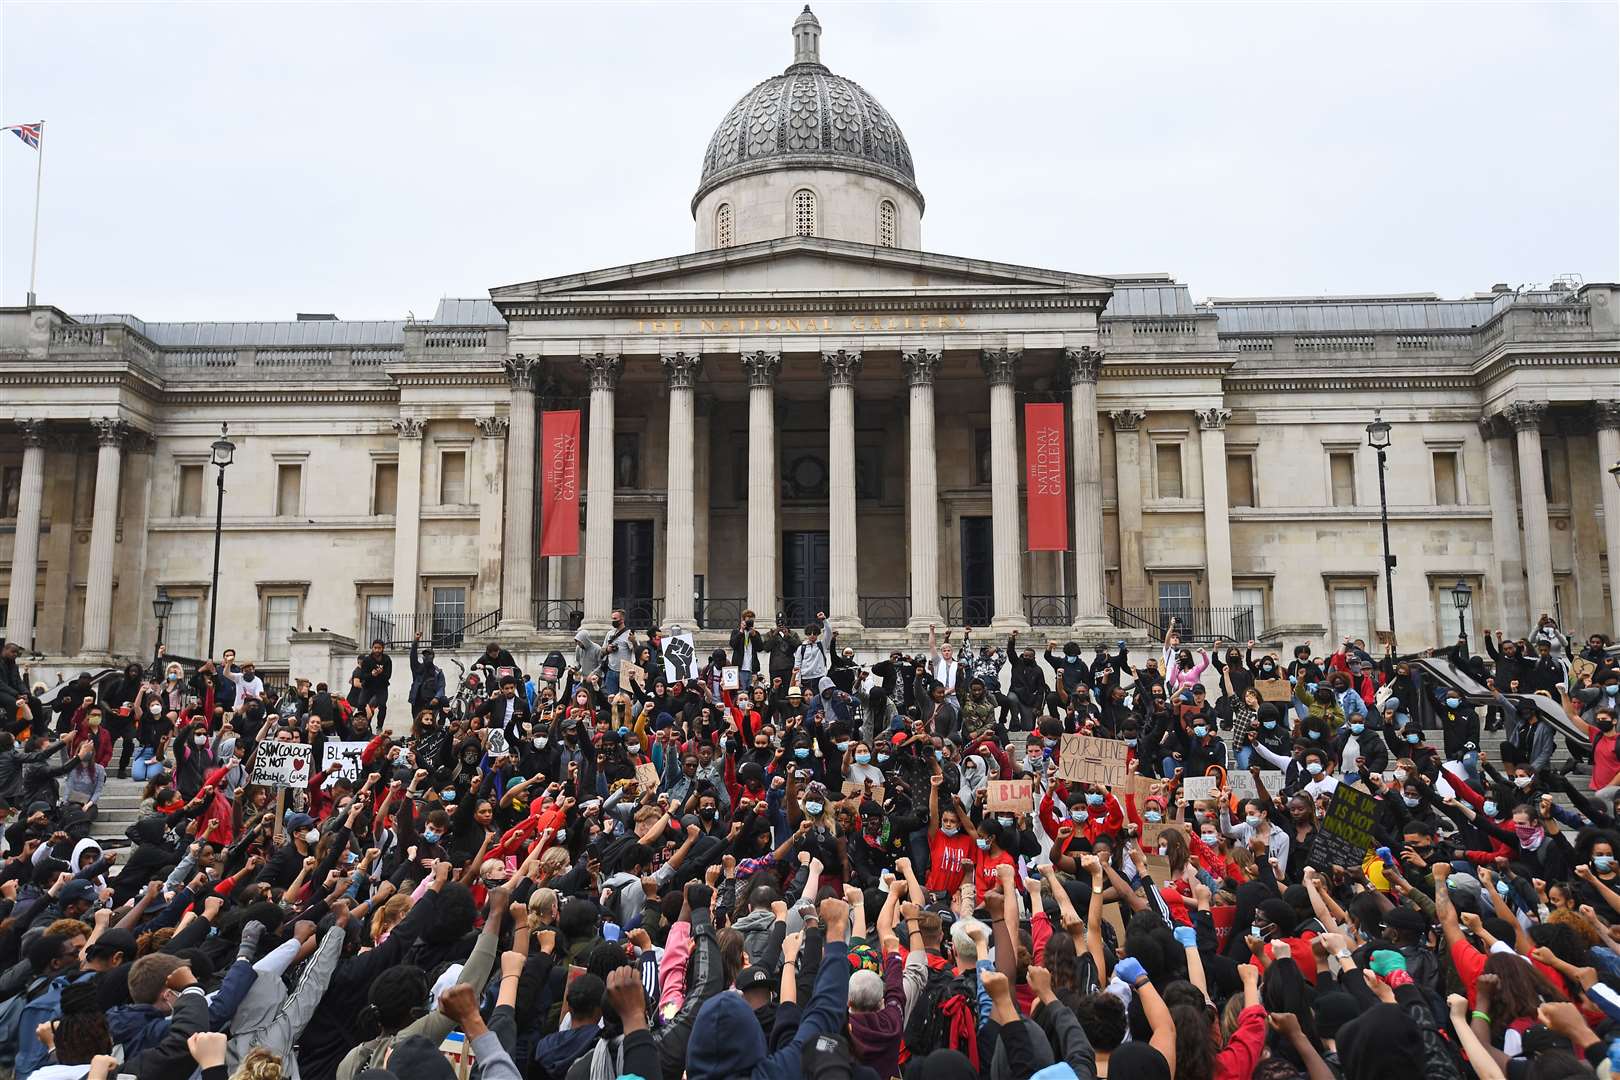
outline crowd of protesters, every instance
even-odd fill
[[[726,645],[675,669],[672,638],[614,615],[612,628],[527,672],[496,644],[477,662],[488,691],[469,704],[419,644],[410,651],[409,712],[387,710],[394,669],[382,641],[357,658],[348,688],[301,682],[272,701],[252,663],[228,653],[189,672],[173,662],[59,686],[49,705],[19,670],[16,646],[0,648],[0,797],[7,811],[0,885],[0,1068],[22,1079],[323,1080],[871,1077],[1222,1080],[1591,1077],[1620,1061],[1619,666],[1605,637],[1573,644],[1546,615],[1522,640],[1487,634],[1484,658],[1466,642],[1410,656],[1348,640],[1327,648],[1165,642],[1136,657],[1125,645],[934,635],[922,654],[860,659],[825,626],[759,628],[748,611]],[[1325,861],[1319,831],[1342,786],[1372,800],[1371,842],[1357,860]],[[109,772],[144,782],[142,813],[119,848],[93,840]],[[1125,781],[1088,784],[1062,750],[1076,733],[1124,743]],[[310,743],[308,781],[274,790],[253,781],[274,743]],[[1027,806],[990,799],[993,781],[1029,779]],[[325,765],[330,741],[365,745],[359,757]],[[1183,798],[1190,779],[1212,776],[1209,797]],[[1502,731],[1495,761],[1481,732]]]

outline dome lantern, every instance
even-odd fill
[[[807,4],[803,11],[793,24],[794,54],[793,66],[806,65],[820,66],[819,49],[819,40],[821,32],[821,25]]]

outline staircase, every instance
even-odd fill
[[[98,806],[99,811],[92,835],[108,849],[128,846],[126,831],[140,817],[139,802],[146,783],[130,779],[119,779],[109,774],[105,782],[102,798]]]

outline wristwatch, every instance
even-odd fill
[[[1352,959],[1353,955],[1351,951],[1347,949],[1341,949],[1336,952],[1335,955],[1338,959],[1345,960]]]

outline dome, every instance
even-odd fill
[[[727,180],[765,171],[798,168],[833,168],[865,173],[894,182],[923,202],[915,181],[911,152],[897,123],[872,95],[855,82],[832,73],[819,59],[820,24],[807,5],[792,27],[795,45],[794,62],[783,73],[757,84],[736,103],[715,130],[704,157],[699,188],[692,201],[694,210],[704,195]]]

